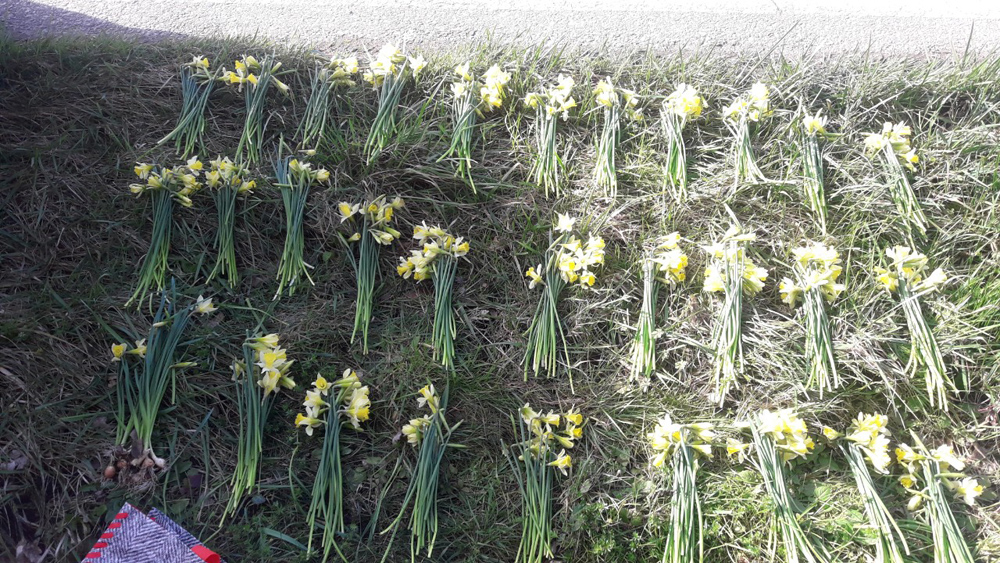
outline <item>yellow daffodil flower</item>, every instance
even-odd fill
[[[552,461],[546,465],[557,468],[564,476],[568,475],[568,471],[572,466],[572,459],[563,449],[557,456],[556,460]]]
[[[815,115],[805,114],[802,119],[802,129],[809,135],[822,135],[826,134],[825,127],[827,123],[827,117],[821,117],[819,112]]]
[[[218,310],[218,307],[214,306],[211,298],[206,299],[200,294],[195,305],[195,312],[203,315],[207,315],[213,313]]]
[[[113,355],[112,361],[116,362],[120,361],[124,354],[126,349],[126,343],[118,343],[111,346],[111,350]]]
[[[750,446],[750,444],[741,442],[732,438],[728,438],[726,447],[728,455],[737,459],[737,463],[743,463],[745,460],[746,453]]]
[[[306,434],[309,436],[313,436],[313,430],[323,425],[325,422],[316,418],[308,417],[301,413],[298,413],[295,421],[296,426],[304,426]]]
[[[345,410],[350,422],[354,429],[360,429],[360,423],[369,420],[370,404],[370,400],[368,394],[369,391],[367,385],[353,390],[347,406]]]
[[[317,377],[313,384],[315,389],[324,396],[328,394],[331,388],[330,383],[321,375],[317,375]]]
[[[965,477],[958,485],[956,491],[965,503],[970,506],[975,506],[975,499],[983,494],[984,488],[976,479],[969,477]]]
[[[137,177],[141,179],[147,179],[152,171],[153,167],[151,164],[143,163],[139,163],[134,167],[134,171]]]
[[[418,407],[422,407],[426,405],[432,414],[437,413],[439,409],[440,401],[433,384],[430,384],[420,389],[418,393],[421,395],[418,399]]]
[[[406,437],[409,444],[413,446],[418,446],[422,441],[423,435],[427,427],[431,425],[431,420],[427,415],[416,419],[411,419],[408,424],[404,425],[401,431],[402,435]]]

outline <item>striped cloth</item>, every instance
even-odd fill
[[[125,504],[81,563],[224,563],[219,556],[204,546],[193,536],[161,512],[153,508],[148,517],[130,504]]]

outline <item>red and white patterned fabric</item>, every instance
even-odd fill
[[[180,526],[155,509],[151,518],[129,504],[125,504],[81,563],[224,563],[219,556],[204,546]]]

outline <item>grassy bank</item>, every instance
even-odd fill
[[[570,476],[559,480],[556,499],[557,553],[566,561],[648,561],[661,557],[670,502],[663,473],[650,468],[644,434],[665,410],[678,420],[731,423],[763,408],[798,407],[810,424],[842,428],[860,411],[886,413],[897,439],[916,431],[929,445],[948,442],[970,461],[969,474],[989,477],[998,471],[1000,377],[996,336],[1000,296],[1000,59],[921,62],[870,59],[737,60],[710,55],[598,57],[487,44],[434,54],[425,77],[402,95],[405,113],[398,139],[370,166],[360,152],[377,107],[374,92],[361,86],[344,94],[337,122],[347,141],[347,151],[320,150],[312,161],[334,173],[331,188],[314,190],[307,209],[306,254],[316,285],[272,302],[285,228],[279,193],[262,185],[238,209],[235,244],[244,279],[234,292],[203,283],[214,261],[215,210],[206,194],[196,195],[194,208],[176,210],[170,270],[185,296],[213,295],[223,310],[191,330],[185,357],[200,364],[179,379],[174,403],[165,402],[155,439],[170,465],[155,483],[113,486],[101,479],[115,436],[109,348],[118,335],[143,335],[151,320],[148,310],[125,309],[149,236],[149,203],[127,192],[136,160],[175,161],[168,148],[153,145],[174,126],[181,103],[177,66],[199,53],[222,65],[244,53],[270,52],[295,72],[285,77],[295,95],[269,104],[268,138],[294,137],[309,86],[309,54],[234,40],[139,45],[107,39],[16,43],[0,38],[0,451],[0,526],[6,559],[23,540],[58,560],[79,559],[121,502],[160,507],[230,561],[285,561],[301,559],[315,448],[293,425],[301,391],[281,396],[269,424],[259,495],[219,528],[235,461],[237,417],[229,368],[249,327],[281,333],[302,388],[319,372],[332,375],[357,367],[371,388],[373,418],[363,433],[345,433],[345,513],[351,531],[341,544],[354,561],[379,561],[388,543],[380,532],[399,509],[407,479],[387,484],[400,455],[410,465],[414,456],[397,433],[414,411],[413,391],[444,376],[429,349],[433,287],[400,279],[391,268],[410,247],[408,237],[384,251],[369,355],[349,343],[354,311],[354,276],[337,237],[337,202],[383,193],[407,199],[398,224],[440,223],[473,243],[455,284],[458,319],[457,362],[448,418],[464,421],[442,469],[439,561],[509,561],[518,548],[520,499],[503,447],[517,439],[510,417],[526,401],[539,410],[578,408],[590,419]],[[909,336],[896,303],[870,276],[887,246],[903,243],[880,171],[864,154],[863,133],[880,130],[884,121],[907,121],[922,159],[913,182],[933,227],[924,251],[953,278],[944,291],[925,300],[952,376],[960,390],[947,415],[928,406],[921,380],[906,375]],[[575,391],[565,376],[549,380],[522,377],[523,338],[537,299],[523,272],[541,259],[554,211],[588,217],[607,241],[607,260],[592,291],[568,291],[562,305]],[[679,81],[697,85],[710,105],[705,117],[688,126],[690,201],[676,205],[662,187],[662,140],[656,119],[626,128],[619,156],[620,195],[612,202],[590,180],[599,118],[589,91],[606,74],[649,101],[667,95]],[[752,257],[771,271],[766,289],[745,307],[746,375],[722,410],[712,405],[710,340],[716,303],[700,291],[705,255],[694,247],[718,238],[731,223],[730,212],[757,235]],[[825,240],[842,251],[847,290],[831,311],[843,388],[822,397],[805,391],[803,318],[780,301],[776,282],[790,272],[791,248],[807,240]],[[770,505],[757,472],[717,456],[700,471],[708,561],[766,561],[769,556]],[[791,477],[796,496],[809,508],[807,522],[842,561],[863,561],[871,547],[861,503],[844,460],[822,448]],[[515,69],[510,106],[484,121],[474,193],[438,157],[450,144],[450,68],[468,58],[480,69],[498,61]],[[645,240],[679,230],[691,255],[689,281],[663,294],[658,372],[650,380],[630,380],[628,360],[642,289],[640,261]],[[526,181],[532,160],[530,117],[518,100],[562,71],[577,77],[583,110],[559,125],[570,185],[560,200],[549,199]],[[757,132],[756,156],[765,176],[781,182],[744,188],[724,206],[723,195],[734,182],[729,137],[718,111],[757,80],[771,84],[777,113]],[[790,122],[800,106],[829,116],[838,138],[828,143],[829,237],[818,231],[803,200]],[[206,158],[232,153],[241,134],[243,99],[221,87],[209,102]],[[1000,520],[994,499],[962,512],[968,539],[987,559],[1000,556]],[[930,560],[927,526],[907,525],[919,560]],[[903,521],[907,496],[885,478],[885,499]],[[389,560],[406,560],[409,548],[399,539]]]

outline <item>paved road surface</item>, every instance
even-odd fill
[[[982,52],[1000,47],[1000,0],[695,0],[352,0],[0,0],[0,18],[14,37],[27,38],[41,35],[117,33],[152,39],[190,35],[255,34],[281,42],[294,42],[327,50],[332,45],[374,48],[386,41],[415,46],[436,47],[467,43],[491,33],[499,39],[524,44],[559,44],[586,50],[633,49],[673,52],[679,49],[711,49],[725,53],[763,53],[775,46],[787,54],[814,53],[835,55],[869,50],[876,54],[939,57],[963,54],[971,34],[971,49]]]

